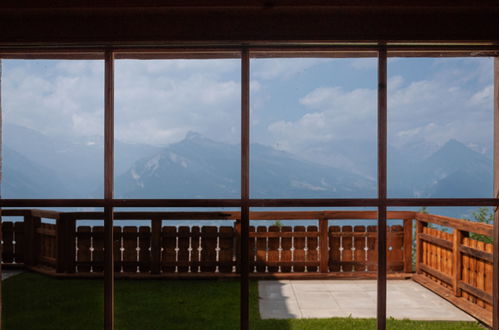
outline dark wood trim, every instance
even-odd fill
[[[387,206],[386,202],[387,194],[387,53],[385,45],[381,45],[379,49],[378,58],[378,120],[377,124],[378,130],[378,200],[379,204],[378,209],[378,228],[377,233],[378,237],[377,241],[378,259],[377,306],[377,330],[386,330],[386,304],[387,254],[387,230],[386,226],[387,222]]]
[[[249,174],[250,176],[250,80],[250,64],[249,49],[243,48],[241,55],[241,216],[240,251],[240,302],[240,329],[245,330],[249,329],[250,310],[249,309],[249,222],[250,220],[249,215],[250,211],[249,207],[250,185]]]
[[[242,199],[113,199],[107,201],[103,199],[0,199],[0,207],[30,207],[34,208],[39,207],[103,207],[107,206],[120,207],[240,207],[242,203]],[[381,204],[377,198],[366,198],[337,199],[248,199],[247,203],[252,207],[377,207]],[[473,198],[469,199],[439,198],[415,198],[411,199],[386,199],[386,206],[390,207],[401,206],[499,206],[499,198]]]
[[[112,51],[106,51],[105,56],[105,91],[104,100],[105,104],[104,143],[104,196],[107,202],[112,200],[114,187],[114,92],[114,55]],[[108,205],[104,209],[104,304],[104,329],[109,330],[114,330],[114,265],[113,242],[113,207]]]
[[[453,246],[453,242],[428,234],[424,233],[420,233],[419,235],[419,239],[423,241],[426,241],[430,243],[447,249],[452,250]]]

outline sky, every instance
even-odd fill
[[[334,164],[340,167],[355,166],[342,156],[345,152],[356,153],[372,163],[376,152],[377,60],[373,58],[351,59],[252,59],[251,64],[251,141],[286,151],[317,162]],[[117,139],[124,142],[164,146],[182,140],[188,132],[196,132],[218,141],[235,144],[240,142],[240,63],[237,59],[216,60],[116,60],[115,133]],[[451,139],[455,139],[482,153],[491,156],[493,105],[493,68],[491,58],[463,58],[451,59],[433,58],[407,59],[393,58],[388,61],[388,78],[389,144],[391,148],[416,150],[424,156],[434,151]],[[103,128],[103,61],[3,60],[2,103],[5,122],[31,128],[49,135],[73,139],[90,138],[102,144]],[[347,151],[340,149],[346,145]]]

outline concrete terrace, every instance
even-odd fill
[[[315,318],[349,317],[360,318],[376,318],[376,280],[282,280],[280,281],[259,281],[259,306],[261,317],[265,319]],[[411,280],[389,280],[387,284],[387,317],[398,319],[457,321],[475,321],[475,319],[429,290]]]

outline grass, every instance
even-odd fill
[[[231,281],[185,280],[181,281],[161,280],[116,280],[116,330],[177,329],[224,329],[239,329],[239,282]],[[31,273],[24,273],[5,280],[3,286],[4,302],[3,317],[5,330],[72,329],[103,329],[103,284],[101,280],[57,279]],[[252,329],[286,330],[355,329],[375,329],[377,322],[373,319],[332,318],[326,319],[277,320],[263,320],[259,318],[257,283],[252,281],[250,308]],[[466,322],[428,322],[401,320],[388,320],[388,329],[483,329],[478,323]]]

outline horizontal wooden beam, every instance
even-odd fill
[[[459,281],[458,286],[463,290],[490,304],[492,304],[492,295],[465,282],[461,281]]]
[[[452,251],[453,246],[452,242],[429,234],[423,233],[419,233],[418,235],[419,239],[430,243],[447,249]]]
[[[470,221],[462,219],[458,219],[444,216],[430,214],[418,213],[416,215],[416,220],[428,223],[432,223],[440,225],[445,227],[449,227],[464,231],[469,232],[480,234],[490,237],[492,237],[493,233],[493,225]]]
[[[467,246],[461,245],[459,249],[460,251],[461,252],[470,256],[481,259],[490,263],[493,263],[493,254],[491,253],[480,250],[473,248]]]
[[[420,270],[429,274],[449,284],[450,285],[452,285],[452,281],[451,277],[448,276],[439,271],[428,266],[424,264],[420,264]]]

